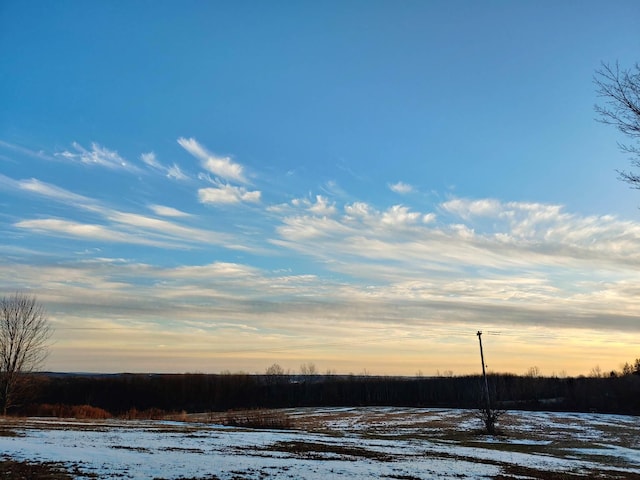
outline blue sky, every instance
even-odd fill
[[[630,66],[639,60],[638,2],[305,1],[173,2],[3,1],[0,8],[0,290],[33,292],[46,307],[56,332],[47,368],[68,371],[263,371],[274,362],[294,371],[304,362],[343,373],[401,374],[478,371],[476,330],[486,331],[489,369],[519,373],[534,365],[546,373],[584,374],[597,365],[607,370],[638,357],[640,230],[638,193],[616,179],[616,169],[627,169],[628,160],[615,145],[623,140],[613,128],[595,122],[593,72],[605,61]]]

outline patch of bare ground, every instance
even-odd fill
[[[396,439],[430,439],[439,438],[446,439],[450,436],[456,437],[461,433],[466,436],[469,432],[469,425],[481,425],[477,419],[475,411],[456,411],[455,415],[439,410],[427,411],[423,409],[406,409],[401,412],[384,409],[369,410],[365,413],[358,409],[339,410],[335,412],[323,410],[316,412],[310,411],[307,415],[299,414],[295,416],[295,424],[298,429],[311,432],[341,436],[350,433],[355,433],[365,438]]]
[[[392,457],[384,453],[366,449],[361,447],[314,442],[294,441],[288,442],[277,442],[269,447],[268,450],[289,453],[302,458],[317,460],[335,459],[350,460],[354,460],[360,458],[364,458],[379,461],[391,461]]]
[[[252,409],[248,410],[231,410],[224,412],[212,412],[196,414],[189,414],[183,419],[178,421],[193,422],[203,422],[243,428],[256,429],[276,429],[289,430],[298,428],[297,422],[288,414],[286,409]],[[175,419],[167,416],[166,420],[173,420]]]
[[[115,445],[111,446],[112,449],[121,450],[126,450],[134,452],[143,453],[153,453],[153,451],[147,448],[142,447],[138,447],[121,445]]]
[[[76,467],[69,471],[64,465],[53,462],[32,462],[18,461],[5,457],[0,459],[0,478],[4,479],[19,480],[72,480],[81,474],[85,478],[90,475],[80,472]]]
[[[418,477],[410,475],[389,475],[382,478],[387,478],[401,480],[423,480],[419,477]]]
[[[161,451],[170,452],[192,453],[199,454],[205,454],[205,450],[198,448],[173,447],[165,447],[167,448],[162,448]]]
[[[511,480],[524,478],[534,480],[567,480],[590,479],[613,480],[640,480],[640,474],[630,472],[607,470],[594,470],[575,472],[561,472],[545,471],[532,468],[513,465],[503,465],[503,473],[493,477],[496,480]]]
[[[170,480],[220,480],[220,478],[213,474],[208,476],[202,477],[180,477]],[[154,477],[153,480],[169,480],[163,477]]]
[[[494,465],[501,468],[502,473],[492,477],[495,480],[520,480],[524,479],[529,480],[582,480],[586,479],[615,480],[640,480],[640,474],[631,471],[609,469],[605,470],[599,469],[583,469],[571,471],[555,471],[543,470],[532,467],[523,466],[487,459],[481,459],[442,452],[438,452],[434,457],[445,458],[476,463],[481,463]]]
[[[293,428],[293,423],[291,419],[287,414],[280,410],[256,409],[258,410],[232,411],[228,412],[223,421],[224,425],[244,428],[263,429],[282,429],[284,430]]]
[[[213,474],[205,477],[180,477],[170,480],[219,480],[221,479],[217,476]],[[169,480],[163,477],[154,477],[153,480]]]
[[[495,460],[485,459],[480,459],[462,455],[439,452],[433,457],[446,458],[474,463],[480,463],[494,465],[500,467],[503,472],[491,478],[495,480],[511,480],[520,479],[533,480],[580,480],[589,479],[612,480],[640,480],[640,474],[638,473],[621,470],[607,469],[608,470],[596,469],[584,469],[569,471],[555,471],[543,470],[532,467],[521,466]]]
[[[5,426],[0,426],[0,437],[16,437],[20,436],[20,434],[14,430],[10,429]]]

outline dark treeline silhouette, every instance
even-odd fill
[[[39,387],[33,404],[88,405],[101,408],[117,416],[132,409],[197,412],[260,408],[363,406],[391,406],[475,408],[481,406],[481,376],[431,377],[397,377],[321,375],[174,374],[118,374],[110,375],[42,374],[38,376]],[[634,374],[598,378],[588,377],[566,378],[523,376],[508,374],[493,374],[488,376],[491,395],[499,409],[545,410],[640,414],[640,375]]]

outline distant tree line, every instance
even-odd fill
[[[37,374],[38,390],[31,403],[96,406],[117,415],[132,409],[197,412],[260,408],[363,406],[395,406],[461,408],[478,408],[481,398],[481,376],[429,377],[397,377],[322,375],[175,374],[121,374],[107,375]],[[632,414],[640,414],[640,375],[634,369],[631,373],[594,377],[570,377],[566,378],[505,374],[490,374],[489,381],[491,395],[499,408],[509,409],[572,411]]]

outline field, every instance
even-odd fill
[[[594,414],[507,412],[501,417],[500,434],[494,437],[483,435],[475,412],[466,410],[398,408],[315,408],[278,411],[278,418],[291,422],[288,429],[270,429],[223,425],[230,421],[227,414],[184,415],[167,420],[67,420],[47,418],[7,418],[0,420],[0,478],[24,479],[180,479],[184,480],[299,479],[510,479],[640,478],[640,417]],[[266,418],[270,412],[248,412],[247,417]]]

